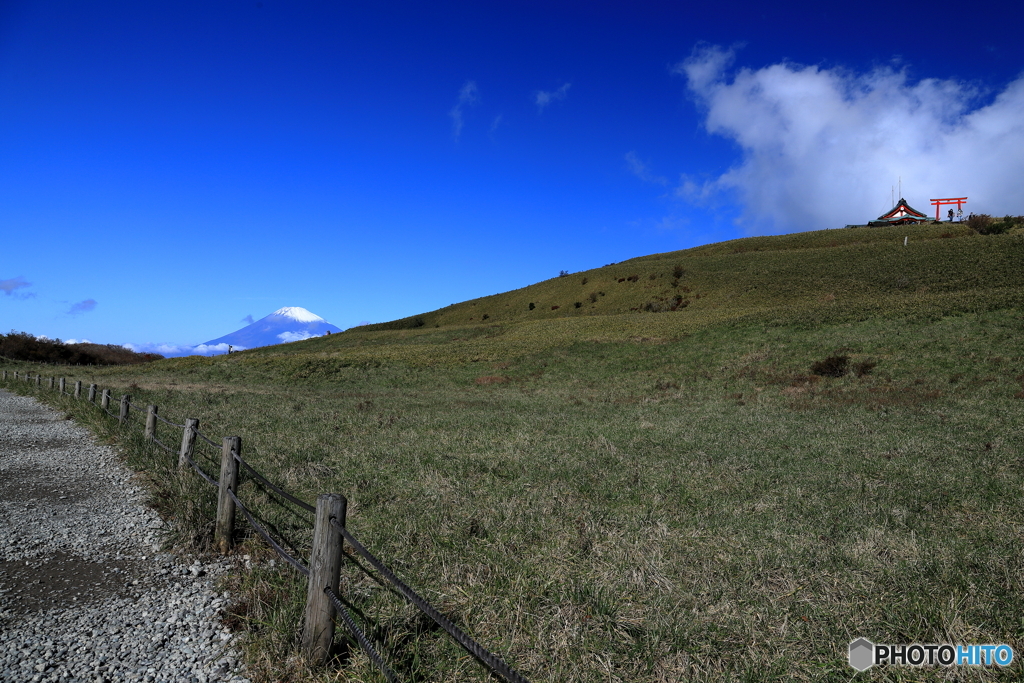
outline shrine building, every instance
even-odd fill
[[[901,198],[895,207],[875,220],[868,223],[868,227],[876,227],[890,225],[913,224],[932,221],[932,219],[921,212],[909,206],[904,198]]]

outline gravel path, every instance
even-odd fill
[[[133,473],[121,465],[112,448],[96,445],[89,432],[35,401],[0,390],[0,680],[5,682],[38,681],[172,681],[176,682],[246,681],[238,671],[237,653],[231,649],[231,635],[218,620],[229,595],[216,593],[212,579],[232,568],[228,560],[199,561],[158,552],[163,523],[156,513],[143,505],[144,492],[132,483]]]

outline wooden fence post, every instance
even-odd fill
[[[48,380],[48,389],[52,390],[54,387],[54,377],[49,377]]]
[[[66,379],[62,376],[59,381],[59,390],[62,395],[65,391],[66,387]]]
[[[188,459],[192,457],[196,438],[196,433],[199,428],[199,420],[194,418],[186,418],[185,425],[179,454],[178,469],[184,469],[188,464]]]
[[[41,375],[37,374],[36,377],[36,385],[37,387],[41,387]]]
[[[14,379],[19,379],[19,373],[18,371],[14,371]]]
[[[130,394],[123,394],[120,403],[119,424],[124,424],[127,420],[129,416],[130,400]]]
[[[75,384],[74,395],[74,399],[81,399],[81,394],[82,382],[77,380]]]
[[[237,493],[237,489],[239,465],[231,451],[235,451],[240,457],[242,446],[240,437],[224,437],[222,448],[222,458],[219,481],[219,490],[215,537],[215,543],[222,554],[227,554],[231,547],[234,528],[235,504],[228,491]]]
[[[2,373],[2,378],[3,380],[7,380],[8,371],[7,370],[3,370]]]
[[[149,405],[147,409],[147,413],[145,429],[145,438],[148,440],[152,440],[156,437],[157,419],[157,415],[158,407],[155,405]]]
[[[307,600],[301,646],[304,653],[313,664],[320,665],[326,663],[334,635],[334,605],[325,591],[326,586],[338,593],[343,541],[342,535],[330,524],[333,517],[344,527],[347,505],[346,499],[338,494],[320,494],[317,499],[313,544],[309,562],[310,573],[307,594]]]
[[[90,384],[88,392],[88,398],[89,402],[95,403],[96,391],[96,384]]]
[[[110,389],[103,389],[101,397],[101,407],[105,410],[109,409],[110,395]]]

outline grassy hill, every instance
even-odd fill
[[[883,643],[1009,643],[1021,652],[1024,605],[1024,472],[1020,459],[1024,449],[1024,234],[982,235],[948,225],[840,230],[739,240],[635,259],[344,334],[213,358],[168,359],[133,368],[72,368],[67,377],[126,391],[176,421],[197,416],[210,436],[242,434],[248,461],[306,500],[329,490],[348,496],[350,529],[465,629],[534,681],[851,680],[845,646],[859,635]],[[487,680],[479,666],[351,563],[342,577],[346,597],[403,680]],[[263,564],[235,579],[237,621],[251,634],[250,666],[259,680],[337,680],[336,674],[310,671],[291,657],[305,588],[292,574]],[[135,466],[149,473],[155,501],[180,521],[181,540],[201,547],[206,541],[213,496],[161,455],[80,403],[50,399],[123,447]],[[252,481],[243,483],[240,495],[301,549],[310,530],[279,509]],[[947,680],[947,669],[887,669],[859,674],[863,680]],[[336,663],[343,680],[379,680],[357,650]],[[1019,680],[1019,663],[1008,669],[971,670],[977,680]],[[242,552],[271,557],[255,537]]]
[[[832,230],[781,236],[740,239],[677,252],[640,257],[609,266],[560,277],[511,292],[480,298],[393,322],[366,326],[365,331],[448,327],[483,323],[498,324],[609,316],[639,312],[685,311],[686,316],[675,324],[685,330],[741,316],[782,317],[805,315],[832,317],[877,311],[879,306],[888,307],[887,314],[900,314],[899,308],[916,308],[929,299],[943,300],[950,293],[991,295],[993,290],[1020,287],[1023,275],[1014,265],[1022,247],[1021,237],[981,236],[959,223],[867,229]],[[596,327],[578,322],[584,334]]]
[[[397,363],[416,366],[456,365],[469,362],[501,362],[549,349],[587,342],[667,342],[719,325],[816,326],[879,319],[936,319],[950,314],[1020,307],[1024,300],[1024,234],[980,235],[960,224],[834,230],[735,240],[672,253],[651,255],[538,283],[518,290],[467,301],[400,320],[350,329],[344,333],[298,343],[252,350],[233,357],[230,362],[308,380],[342,375],[347,367]],[[160,367],[189,367],[226,362],[184,359]]]

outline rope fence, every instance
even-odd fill
[[[177,428],[182,429],[186,428],[184,424],[178,424],[166,419],[162,416],[157,413],[156,415],[157,419],[164,423]]]
[[[344,553],[345,541],[363,558],[405,599],[434,621],[453,639],[491,672],[509,683],[530,683],[502,659],[471,638],[399,578],[348,531],[345,513],[347,501],[339,494],[321,494],[314,506],[289,493],[270,481],[243,458],[241,437],[227,437],[219,444],[198,430],[198,419],[189,418],[185,424],[179,424],[160,416],[156,405],[140,408],[126,393],[119,400],[120,412],[110,411],[111,391],[103,390],[100,402],[96,403],[97,389],[94,383],[88,387],[88,402],[118,421],[122,427],[136,423],[145,415],[145,439],[165,452],[177,456],[179,469],[189,466],[205,481],[219,490],[214,542],[222,552],[228,552],[233,544],[235,510],[240,511],[252,529],[284,560],[309,581],[301,649],[315,662],[326,664],[334,635],[335,621],[337,616],[388,682],[399,680],[367,638],[332,586],[337,586],[342,559],[346,558],[363,571],[368,572],[357,559]],[[267,490],[314,516],[313,543],[309,561],[305,563],[288,552],[268,530],[268,526],[289,545],[298,550],[269,520],[261,524],[237,495],[240,468]],[[220,456],[220,476],[215,478],[203,470],[193,457],[200,452],[195,447],[197,443],[214,449]],[[157,437],[157,421],[183,431],[180,450],[172,448]],[[67,392],[65,377],[55,386],[54,377],[47,384],[62,396],[82,399],[82,382],[76,382],[74,392]],[[301,514],[271,498],[273,502],[302,519]],[[36,374],[35,385],[42,388],[42,377]],[[2,380],[8,381],[8,370],[3,370]],[[23,380],[31,384],[31,377],[26,373]],[[13,379],[21,379],[16,371]]]
[[[185,458],[186,462],[204,479],[209,483],[215,487],[220,487],[219,481],[213,478],[204,471],[201,468],[196,462],[186,455]]]
[[[207,437],[197,430],[195,430],[196,436],[201,439],[214,448],[219,452],[221,450],[221,446]]]
[[[323,591],[328,595],[336,610],[349,630],[367,655],[390,683],[397,683],[398,679],[388,666],[384,663],[379,654],[355,622],[351,615],[338,596],[328,585]]]
[[[241,502],[230,488],[227,488],[228,493],[234,502],[238,507],[254,530],[276,551],[281,558],[285,560],[298,570],[304,576],[309,577],[310,573],[308,568],[297,559],[293,557],[284,550],[254,518],[246,506]]]
[[[289,494],[268,480],[256,470],[246,462],[236,453],[232,450],[232,455],[240,465],[244,467],[249,474],[276,493],[300,507],[312,513],[316,511],[315,507]]]
[[[490,668],[494,672],[498,673],[511,683],[527,683],[526,679],[508,665],[503,660],[487,650],[463,632],[403,582],[369,551],[336,519],[332,518],[330,523],[350,545],[396,588],[405,598],[433,620],[447,632],[467,651]]]
[[[152,440],[155,444],[167,452],[172,454],[176,453],[176,451],[163,443],[155,437],[153,437]]]

